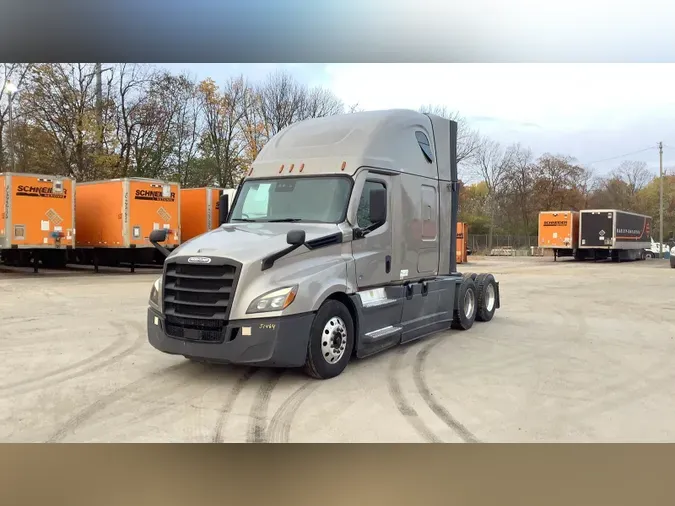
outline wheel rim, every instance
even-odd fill
[[[473,314],[475,305],[474,294],[473,290],[467,290],[464,297],[464,313],[466,317],[470,319]]]
[[[347,330],[344,321],[339,317],[336,316],[329,319],[324,327],[321,338],[321,349],[324,360],[330,364],[335,364],[342,358],[345,352],[347,341]]]
[[[496,298],[494,285],[490,282],[485,289],[485,305],[488,312],[492,311],[494,307]]]

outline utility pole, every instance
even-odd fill
[[[96,90],[96,112],[98,144],[99,152],[103,152],[103,107],[102,84],[102,63],[96,63],[95,66]]]
[[[664,228],[663,217],[663,194],[664,186],[663,163],[663,147],[662,142],[659,142],[659,175],[660,185],[659,208],[659,215],[660,233],[659,258],[663,258],[663,232]]]

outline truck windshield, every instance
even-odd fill
[[[329,223],[337,223],[343,220],[351,189],[351,179],[344,177],[305,177],[288,177],[263,180],[249,180],[244,183],[231,215],[230,221],[281,222],[290,222],[299,221]]]

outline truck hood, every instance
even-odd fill
[[[335,224],[293,223],[230,223],[196,237],[183,244],[174,250],[168,258],[199,255],[206,256],[217,256],[229,258],[242,263],[256,261],[287,247],[286,237],[289,230],[305,230],[307,241],[339,232],[340,228]]]

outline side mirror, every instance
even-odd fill
[[[380,224],[386,221],[387,206],[386,195],[387,197],[386,190],[382,189],[374,189],[370,191],[370,203],[369,220],[374,224]]]
[[[287,237],[286,239],[288,244],[292,246],[300,246],[304,244],[306,239],[306,234],[304,230],[292,230],[287,233]]]
[[[149,236],[149,241],[152,243],[160,243],[166,241],[167,238],[168,230],[163,228],[161,229],[157,229],[152,231]]]
[[[219,203],[219,226],[225,223],[227,219],[229,212],[229,194],[224,193],[220,196]]]
[[[165,256],[169,256],[170,252],[167,248],[159,244],[160,243],[166,241],[169,231],[169,230],[163,228],[159,229],[156,229],[151,232],[148,238],[151,244]]]

